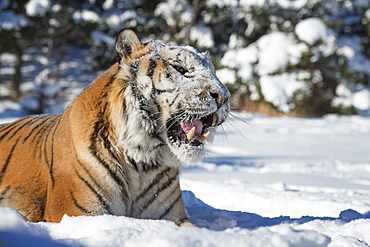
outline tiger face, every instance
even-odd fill
[[[152,138],[146,141],[149,146],[163,145],[164,149],[168,148],[171,154],[181,163],[198,162],[204,155],[204,142],[213,138],[215,129],[227,119],[230,109],[229,101],[230,93],[217,77],[212,64],[205,54],[200,53],[190,46],[173,46],[153,41],[144,44],[140,42],[135,33],[129,30],[123,30],[117,37],[116,47],[121,69],[125,72],[121,74],[125,80],[131,82],[126,90],[126,98],[133,97],[132,101],[139,113],[131,123],[131,125],[139,125],[149,133]],[[144,141],[136,136],[137,142]],[[129,78],[124,78],[130,74]]]

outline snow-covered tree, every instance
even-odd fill
[[[367,13],[370,6],[369,1],[349,1],[335,0],[322,2],[310,0],[304,1],[269,0],[271,1],[239,1],[238,10],[244,13],[245,21],[248,25],[243,33],[234,32],[230,37],[226,53],[220,61],[222,67],[219,71],[220,76],[226,81],[231,75],[236,79],[228,83],[235,95],[234,102],[238,107],[249,110],[256,106],[259,110],[268,108],[266,112],[270,113],[274,111],[278,115],[282,113],[294,115],[321,115],[329,112],[350,113],[359,113],[370,112],[369,89],[370,61],[365,48],[369,43],[369,36],[366,28],[369,22]]]
[[[14,55],[14,62],[12,67],[14,71],[13,75],[11,79],[9,78],[10,83],[5,83],[7,82],[2,80],[0,75],[0,87],[9,89],[9,96],[14,99],[18,99],[21,94],[20,90],[20,86],[22,82],[22,75],[21,70],[23,63],[23,55],[24,51],[29,44],[28,40],[30,36],[29,27],[30,29],[30,23],[28,19],[24,16],[24,11],[22,7],[22,1],[14,1],[10,2],[6,0],[0,2],[0,49],[0,55],[6,53],[10,53]]]
[[[1,31],[0,40],[1,50],[0,54],[9,53],[14,55],[14,72],[10,92],[14,92],[14,96],[18,98],[22,96],[20,88],[23,78],[22,72],[21,68],[25,61],[25,54],[27,51],[27,61],[35,63],[34,85],[28,96],[24,99],[22,104],[26,110],[32,113],[41,113],[47,111],[48,107],[57,101],[62,91],[63,91],[59,82],[60,69],[60,65],[63,61],[66,50],[70,48],[71,42],[76,42],[83,43],[86,38],[85,26],[76,24],[73,18],[74,12],[82,6],[84,1],[78,1],[22,0],[15,0],[2,2],[0,19]]]

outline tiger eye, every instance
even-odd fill
[[[184,68],[185,67],[180,66],[174,65],[172,66],[182,75],[184,75],[189,71]]]

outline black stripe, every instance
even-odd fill
[[[158,56],[154,56],[150,58],[149,63],[149,68],[147,74],[147,75],[152,81],[153,77],[152,79],[156,66],[157,68],[157,64],[156,61],[160,59],[160,58],[159,54]]]
[[[37,115],[32,117],[34,118],[32,119],[26,123],[19,127],[19,129],[14,132],[8,139],[10,139],[14,137],[18,132],[19,131],[23,129],[25,127],[30,126],[35,123],[41,119],[47,118],[50,116],[48,115]]]
[[[46,118],[47,119],[42,120],[42,122],[38,124],[29,131],[29,133],[23,140],[23,144],[27,141],[34,132],[42,126],[43,126],[45,122],[49,121],[49,120],[51,117],[51,115]]]
[[[171,71],[167,66],[165,70],[166,72],[166,77],[170,82],[174,83],[174,82],[171,75]]]
[[[141,213],[149,207],[155,200],[159,194],[168,188],[177,180],[178,174],[177,172],[175,175],[169,178],[166,182],[162,183],[162,185],[154,194],[153,192],[143,208]]]
[[[93,214],[93,213],[85,208],[79,204],[74,196],[73,191],[70,191],[70,195],[75,206],[80,210],[85,213],[92,214]]]
[[[130,71],[132,76],[132,80],[135,81],[137,77],[137,73],[138,73],[140,66],[138,65],[140,65],[139,61],[134,61],[131,65]]]
[[[136,203],[148,193],[153,187],[154,186],[159,183],[164,176],[169,172],[172,170],[170,169],[172,168],[168,167],[167,168],[158,174],[157,175],[147,187],[147,188],[140,193],[136,198],[133,203],[134,204]]]
[[[128,155],[126,151],[126,156],[128,161],[137,172],[146,172],[156,170],[160,167],[156,161],[148,162],[150,163],[142,162],[137,162]],[[138,150],[138,152],[142,152],[141,150],[143,149],[140,144],[136,147]],[[162,145],[157,145],[156,147],[150,148],[153,150]],[[151,136],[152,138],[156,138],[155,136],[153,137]],[[143,150],[147,151],[146,148]]]
[[[103,156],[103,155],[98,152],[99,148],[97,146],[99,142],[99,137],[95,135],[97,135],[96,131],[95,131],[91,140],[90,150],[92,154],[108,171],[111,177],[118,185],[122,187],[124,185],[122,180],[116,175],[116,172],[111,169],[108,161]]]
[[[133,63],[131,67],[132,77],[132,84],[131,82],[133,96],[138,100],[139,104],[139,108],[143,117],[146,118],[149,123],[152,124],[151,129],[150,131],[152,135],[154,131],[156,126],[152,125],[156,123],[156,114],[153,114],[150,110],[148,99],[146,99],[140,91],[137,84],[136,79],[136,73],[137,71],[136,66],[138,66],[138,63]],[[149,69],[147,73],[147,74],[151,79],[153,84],[152,76],[154,72],[154,68],[156,67],[156,63],[154,59],[152,58],[151,57]],[[151,97],[152,101],[151,103],[155,103],[160,111],[160,105],[156,102],[155,98],[155,94],[153,94],[153,87],[152,89]]]
[[[105,112],[108,107],[108,103],[107,102],[104,106],[103,111],[98,114],[98,119],[99,119],[95,124],[95,130],[93,134],[93,139],[91,140],[97,142],[102,141],[103,149],[107,150],[110,155],[110,158],[114,159],[119,165],[120,161],[119,155],[115,152],[114,147],[111,143],[109,139],[109,133],[108,129],[110,124],[109,121],[104,121],[105,116]]]
[[[91,136],[90,140],[90,144],[89,148],[92,155],[106,168],[110,175],[113,180],[123,189],[125,185],[123,181],[116,175],[117,168],[120,164],[118,159],[118,155],[114,152],[112,150],[113,145],[109,142],[109,133],[108,129],[109,127],[109,123],[106,119],[106,112],[108,108],[108,102],[105,102],[105,99],[108,95],[108,90],[111,83],[114,78],[115,77],[111,77],[111,80],[105,86],[98,103],[100,110],[97,116],[98,119],[95,123],[93,127],[94,130]],[[110,157],[105,157],[99,150],[102,149],[107,151]],[[113,163],[115,169],[111,169],[111,163]],[[127,189],[126,191],[126,198],[127,196]]]
[[[158,169],[158,167],[159,167],[157,163],[153,162],[155,163],[147,163],[141,162],[141,169],[145,172],[152,171]]]
[[[162,110],[162,109],[161,105],[157,102],[156,95],[158,92],[156,88],[155,89],[154,81],[152,81],[151,99],[152,101],[151,103],[155,104],[157,108],[157,114],[161,114]],[[151,122],[154,123],[154,120],[153,117]]]
[[[51,141],[50,139],[51,145],[51,154],[49,167],[49,171],[52,183],[52,187],[54,187],[54,184],[55,180],[53,175],[54,157],[54,137],[57,130],[59,126],[61,121],[61,117],[59,117],[56,122],[56,124],[55,128],[53,123],[54,130],[52,135],[51,136]],[[49,137],[49,134],[51,131],[48,133],[48,137],[47,138]]]
[[[38,133],[35,133],[31,141],[31,142],[35,142],[36,140],[35,146],[37,147],[41,146],[45,148],[45,142],[46,142],[51,129],[53,128],[56,122],[55,119],[51,119],[49,123],[42,125],[37,132]],[[43,149],[40,148],[39,158],[40,157],[41,159]],[[49,163],[46,156],[44,157],[46,164],[50,164]]]
[[[181,192],[179,195],[166,210],[159,218],[159,219],[163,219],[172,209],[175,205],[181,198]]]
[[[7,186],[3,192],[1,192],[0,197],[0,204],[2,200],[6,198],[5,195],[10,189],[12,187],[8,186]]]
[[[96,181],[95,177],[91,174],[90,169],[89,171],[83,163],[82,163],[77,155],[76,149],[74,144],[72,140],[72,144],[75,151],[75,156],[77,163],[84,171],[88,176],[91,181],[93,182],[94,186],[90,183],[77,172],[79,171],[75,170],[75,171],[77,175],[97,196],[101,204],[105,207],[106,211],[110,214],[113,214],[105,199],[100,195],[94,187],[97,187],[99,191],[104,191],[104,190],[100,184]]]
[[[41,125],[40,126],[35,132],[31,141],[32,143],[36,141],[35,146],[40,146],[40,142],[43,141],[44,138],[41,137],[44,137],[46,135],[50,128],[53,123],[54,122],[48,122],[48,123]]]
[[[15,129],[16,129],[10,138],[8,138],[8,140],[15,136],[17,133],[25,127],[32,124],[41,118],[42,115],[35,115],[37,116],[32,116],[20,119],[20,120],[13,123],[9,123],[11,124],[0,131],[2,132],[7,130],[9,131],[5,132],[1,137],[0,135],[0,141],[6,137],[9,133]],[[22,122],[26,120],[29,118],[31,119],[25,123]],[[18,126],[18,124],[23,124],[20,126]]]
[[[147,74],[149,78],[150,78],[152,82],[151,97],[152,103],[156,105],[158,112],[159,115],[162,111],[161,106],[157,101],[156,98],[157,90],[155,86],[155,83],[153,79],[153,75],[156,67],[157,67],[157,65],[156,61],[158,60],[162,60],[160,56],[158,55],[156,55],[152,57],[151,58],[149,61],[149,70]],[[151,123],[155,123],[154,119],[152,117],[150,120]],[[158,83],[160,84],[160,77]],[[149,116],[151,116],[150,114]]]
[[[19,140],[19,138],[18,138],[14,145],[12,147],[5,161],[5,163],[1,171],[0,172],[0,183],[1,185],[4,175],[4,174],[6,171],[10,163],[12,156],[17,145]]]
[[[133,159],[128,156],[127,152],[126,151],[126,156],[129,162],[128,163],[134,168],[136,172],[140,172],[140,169],[137,163]]]
[[[157,94],[168,93],[172,93],[179,90],[178,88],[164,89],[158,89],[154,88],[154,89]]]
[[[10,131],[15,128],[17,128],[17,125],[22,123],[22,122],[28,118],[29,118],[31,117],[26,117],[24,118],[23,118],[13,122],[5,124],[1,124],[0,127],[0,133],[1,133],[11,128],[13,128]],[[4,136],[8,134],[8,132],[4,135],[0,136],[0,142]]]
[[[54,118],[50,123],[51,124],[45,124],[44,128],[40,129],[44,131],[44,133],[39,132],[36,136],[35,134],[33,141],[38,137],[37,143],[36,146],[37,148],[40,144],[41,143],[42,144],[42,148],[40,148],[40,157],[41,159],[43,155],[44,156],[44,162],[49,166],[50,174],[52,179],[52,183],[54,186],[54,183],[52,175],[52,171],[50,168],[53,165],[49,162],[48,151],[48,139],[51,132],[51,129],[54,128],[54,127],[57,122]]]
[[[111,169],[110,170],[110,166],[108,162],[102,155],[98,153],[98,149],[96,145],[93,145],[97,143],[93,143],[90,148],[90,150],[92,154],[99,162],[100,163],[107,169],[110,175],[119,186],[123,186],[123,182],[121,180],[116,174],[116,172]]]
[[[113,214],[109,206],[108,205],[107,201],[101,196],[89,182],[79,174],[77,170],[75,170],[75,172],[80,180],[84,182],[87,187],[95,194],[98,199],[100,203],[105,209],[109,214]]]
[[[177,93],[173,100],[170,104],[169,106],[172,107],[176,100],[179,96],[181,94]]]
[[[101,186],[92,175],[90,172],[90,169],[89,171],[83,163],[82,165],[82,163],[79,159],[76,153],[75,157],[77,161],[77,163],[81,166],[84,171],[89,177],[89,179],[93,181],[95,185],[100,191],[104,191],[104,190]]]

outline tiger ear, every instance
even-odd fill
[[[208,50],[204,51],[206,52],[202,52],[203,55],[208,58],[210,57],[210,51]]]
[[[135,32],[129,29],[122,29],[118,34],[116,40],[115,47],[117,55],[117,59],[119,63],[123,58],[131,58],[131,55],[136,52],[142,49],[143,49],[144,46],[139,39]]]

